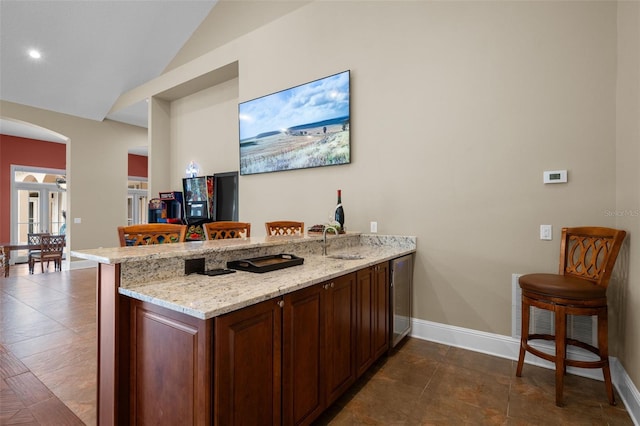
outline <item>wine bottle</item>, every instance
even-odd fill
[[[337,205],[335,211],[335,219],[340,225],[341,229],[344,229],[345,216],[344,211],[341,200],[341,192],[340,188],[337,192],[338,197],[337,201]]]

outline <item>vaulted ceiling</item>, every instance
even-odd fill
[[[216,0],[157,0],[145,1],[55,0],[51,1],[1,0],[0,8],[0,99],[29,106],[99,121],[105,118],[147,127],[147,106],[141,103],[125,110],[109,114],[113,105],[121,94],[160,75],[216,4]],[[61,142],[60,138],[38,129],[2,119],[0,123],[0,133]],[[43,55],[38,60],[29,56],[29,49],[36,49]]]
[[[144,101],[114,112],[110,112],[119,97],[124,93],[147,82],[180,65],[307,4],[312,0],[275,1],[271,0],[0,0],[0,99],[11,102],[98,121],[109,119],[147,128],[147,105]],[[0,109],[0,134],[4,134],[63,143],[66,139],[45,130],[6,119]],[[38,49],[43,57],[35,60],[29,56],[29,49]]]

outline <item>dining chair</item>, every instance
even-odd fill
[[[563,406],[563,393],[564,377],[568,366],[583,368],[602,368],[609,404],[615,405],[608,355],[608,316],[606,292],[615,262],[626,235],[625,231],[601,227],[562,228],[559,274],[537,273],[524,275],[519,278],[519,285],[522,291],[522,300],[521,341],[516,376],[521,378],[526,351],[555,364],[555,400],[557,406]],[[597,316],[597,347],[567,336],[567,315],[578,315]],[[554,334],[530,334],[530,307],[552,311],[555,317]],[[591,361],[567,359],[567,345],[576,346],[594,353],[599,359]],[[555,354],[545,352],[532,346],[529,341],[540,339],[555,342]]]
[[[206,241],[207,240],[241,238],[250,238],[251,223],[232,221],[217,221],[215,222],[210,222],[203,224],[203,227]]]
[[[47,270],[49,267],[49,262],[54,261],[54,270],[57,271],[61,270],[61,266],[64,248],[66,244],[66,240],[65,235],[41,235],[40,238],[41,242],[39,250],[29,254],[28,262],[30,275],[34,273],[34,266],[35,262],[40,262],[41,266],[41,272],[44,273],[44,262],[47,262]]]
[[[27,243],[29,247],[28,250],[28,257],[29,273],[33,274],[33,266],[34,262],[30,262],[32,254],[39,253],[41,250],[41,237],[45,235],[50,235],[50,232],[44,232],[40,233],[27,233]]]
[[[265,225],[266,231],[268,236],[287,235],[297,235],[304,236],[304,222],[294,221],[273,221],[271,222],[266,222]]]
[[[129,246],[148,245],[162,244],[184,242],[186,238],[187,225],[160,223],[142,224],[126,226],[119,226],[118,231],[119,239],[121,247]]]

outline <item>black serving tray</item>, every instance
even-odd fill
[[[232,261],[227,262],[227,267],[233,269],[257,273],[262,273],[286,268],[303,264],[305,258],[298,257],[292,254],[279,254]]]

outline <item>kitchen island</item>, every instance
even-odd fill
[[[74,256],[98,262],[98,424],[154,423],[159,424],[309,424],[389,348],[389,260],[415,252],[416,237],[345,234],[329,237],[329,256],[323,256],[322,236],[271,237],[73,251]],[[305,259],[303,264],[262,274],[240,271],[225,275],[211,276],[185,273],[186,261],[201,260],[205,270],[225,267],[227,261],[290,253]]]

